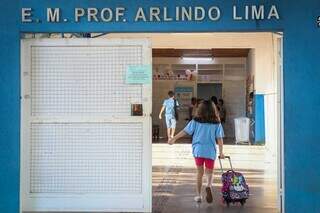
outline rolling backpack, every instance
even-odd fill
[[[225,156],[225,158],[229,159],[230,167],[231,169],[225,172],[224,173],[223,169],[220,157],[219,156],[219,161],[222,173],[222,189],[221,189],[223,201],[229,207],[230,203],[235,203],[239,202],[242,206],[246,203],[246,201],[249,197],[249,188],[242,173],[236,172],[233,170],[230,156]]]

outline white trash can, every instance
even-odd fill
[[[250,119],[246,117],[239,117],[234,119],[235,127],[235,132],[236,144],[241,143],[249,143],[250,124]]]

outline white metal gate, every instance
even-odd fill
[[[152,85],[132,84],[126,84],[125,79],[126,70],[129,65],[151,65],[151,49],[148,40],[69,39],[23,40],[21,50],[21,92],[22,96],[21,103],[21,211],[130,211],[151,212],[152,183],[151,172],[151,125]],[[131,104],[143,104],[143,116],[131,116]]]

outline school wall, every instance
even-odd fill
[[[0,212],[7,213],[15,213],[19,211],[19,182],[20,178],[19,174],[20,166],[19,168],[20,150],[19,146],[20,140],[19,134],[20,128],[20,72],[19,61],[20,56],[19,41],[19,30],[18,28],[19,10],[17,6],[20,2],[17,0],[0,0],[0,6],[1,10],[0,17],[0,45],[1,49],[0,54],[0,94],[1,98],[0,105],[0,185]]]

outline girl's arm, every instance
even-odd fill
[[[219,148],[219,156],[222,160],[224,158],[223,149],[223,139],[222,138],[218,138],[217,140],[216,138]]]
[[[177,140],[187,135],[187,133],[186,132],[182,130],[183,131],[180,131],[177,135],[172,138],[168,140],[168,143],[171,145],[175,143],[176,141]]]

